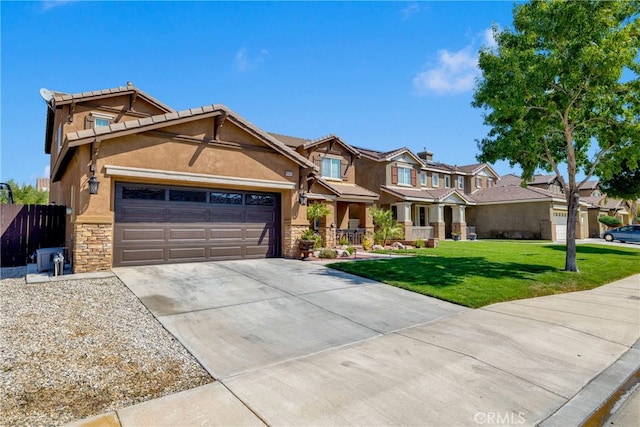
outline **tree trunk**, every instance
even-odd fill
[[[568,212],[566,238],[566,250],[565,271],[574,272],[578,272],[577,262],[576,239],[576,226],[579,208],[580,195],[575,191],[569,193],[568,202]]]
[[[631,224],[640,223],[640,220],[638,220],[638,207],[637,200],[632,200],[631,203]]]

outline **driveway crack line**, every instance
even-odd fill
[[[560,394],[541,385],[535,383],[512,372],[506,370],[470,354],[443,346],[435,344],[434,343],[410,336],[405,335],[401,333],[397,333],[397,335],[422,343],[446,350],[472,359],[478,362],[491,367],[510,376],[517,378],[527,383],[544,390],[552,394],[568,401],[569,398]]]

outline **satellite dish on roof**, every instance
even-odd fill
[[[45,88],[41,88],[40,90],[40,94],[43,99],[48,103],[54,98],[54,96],[53,92]]]

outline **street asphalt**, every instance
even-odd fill
[[[496,304],[473,310],[323,267],[320,263],[276,259],[223,262],[118,268],[114,272],[165,326],[199,361],[217,381],[204,386],[80,421],[71,425],[138,426],[245,425],[409,425],[414,426],[487,425],[577,425],[591,415],[640,368],[640,274],[592,290]]]

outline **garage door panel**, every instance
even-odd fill
[[[183,248],[168,248],[169,255],[169,259],[176,260],[206,260],[206,247],[185,247]]]
[[[192,241],[196,240],[204,242],[207,241],[207,235],[206,228],[189,228],[181,229],[169,228],[169,234],[168,239],[170,242],[177,241]]]
[[[178,262],[269,257],[280,256],[280,198],[279,194],[254,192],[166,187],[149,184],[136,184],[116,183],[114,242],[114,265],[139,265]],[[137,191],[127,191],[130,186]]]
[[[128,249],[124,248],[120,251],[122,255],[121,259],[123,263],[140,261],[149,262],[162,262],[164,259],[164,250],[161,248],[146,248]]]
[[[210,210],[209,222],[230,223],[241,223],[245,222],[245,212],[238,209],[231,210],[215,209]]]
[[[165,239],[165,228],[120,228],[119,230],[121,235],[119,240],[124,243],[128,241],[133,242],[143,241],[152,242],[152,241],[159,242],[163,242]]]
[[[199,208],[186,209],[186,208],[173,209],[169,208],[171,209],[167,209],[168,221],[174,223],[188,223],[193,222],[200,223],[207,222],[207,218],[208,214],[207,209]]]
[[[259,211],[255,212],[251,211],[248,211],[246,217],[246,223],[274,223],[276,219],[274,212],[263,212]]]
[[[211,247],[209,248],[210,254],[210,258],[215,259],[238,259],[243,257],[243,247],[239,245],[234,246],[223,246]]]
[[[134,205],[132,206],[124,206],[117,210],[117,215],[121,221],[128,222],[166,222],[166,213],[164,208],[155,206],[154,208],[146,205],[138,206]]]

